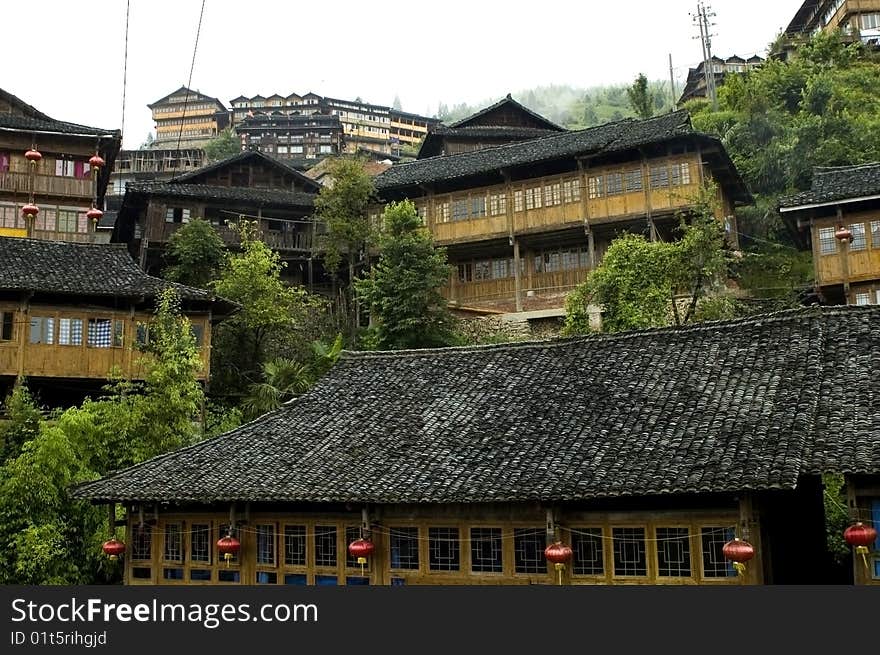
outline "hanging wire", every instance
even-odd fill
[[[124,56],[123,79],[122,99],[121,122],[120,131],[124,135],[125,116],[127,81],[127,68],[128,50],[129,28],[129,20],[130,0],[126,0],[125,28],[124,39]]]
[[[186,93],[183,107],[180,127],[178,135],[176,150],[180,151],[180,144],[185,122],[190,90],[198,46],[205,4],[205,0],[202,0],[200,12],[195,39],[190,71],[186,88]],[[179,162],[179,156],[176,161]]]

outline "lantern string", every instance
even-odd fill
[[[185,98],[183,105],[180,128],[179,130],[176,148],[179,152],[182,133],[184,128],[189,98],[190,88],[192,83],[192,79],[196,57],[205,4],[205,0],[202,0],[199,18],[195,38],[193,53]],[[177,157],[176,162],[179,162],[181,158]]]

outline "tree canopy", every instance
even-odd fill
[[[181,227],[171,235],[165,254],[167,265],[163,271],[163,277],[179,283],[202,288],[207,288],[211,281],[215,280],[223,262],[226,251],[224,243],[214,227],[207,221],[196,218]]]
[[[237,154],[241,151],[241,143],[231,128],[226,128],[204,146],[205,154],[208,162],[219,161],[233,156]]]

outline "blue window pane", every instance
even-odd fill
[[[873,550],[880,551],[880,499],[872,500],[872,522],[874,527],[878,529],[878,537],[874,544]]]
[[[132,577],[136,579],[150,579],[152,576],[151,569],[147,567],[134,567],[132,570]]]
[[[190,579],[193,581],[211,581],[211,570],[207,569],[192,569],[190,572]]]
[[[286,574],[284,577],[284,585],[307,585],[307,578],[306,574]]]
[[[874,562],[874,570],[873,577],[876,579],[880,579],[880,559],[875,559]]]
[[[237,570],[231,570],[220,569],[218,572],[218,582],[236,583],[240,583],[240,572]]]
[[[184,580],[184,570],[181,568],[165,568],[163,571],[163,575],[164,579],[169,580]]]
[[[360,585],[369,586],[369,577],[359,576],[346,576],[346,586],[355,586]]]
[[[277,574],[273,572],[258,571],[256,575],[256,584],[277,584]]]
[[[319,586],[334,586],[338,584],[336,576],[324,575],[315,575],[315,584]]]
[[[403,578],[393,577],[395,578],[391,578],[391,586],[403,586],[406,584],[406,580]]]

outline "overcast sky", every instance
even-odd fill
[[[652,79],[669,79],[668,56],[671,52],[678,81],[702,56],[691,17],[697,0],[574,1],[476,0],[369,0],[232,2],[228,0],[207,0],[191,86],[228,104],[237,95],[307,92],[390,105],[397,94],[405,111],[433,115],[440,103],[475,102],[547,83],[583,86],[629,82],[641,71]],[[2,3],[5,60],[0,68],[0,86],[55,118],[105,128],[121,127],[126,0],[32,0]],[[185,84],[189,75],[201,0],[130,0],[127,90],[124,127],[124,147],[137,147],[154,127],[146,105]],[[713,53],[720,56],[761,54],[802,4],[800,0],[715,0]]]

